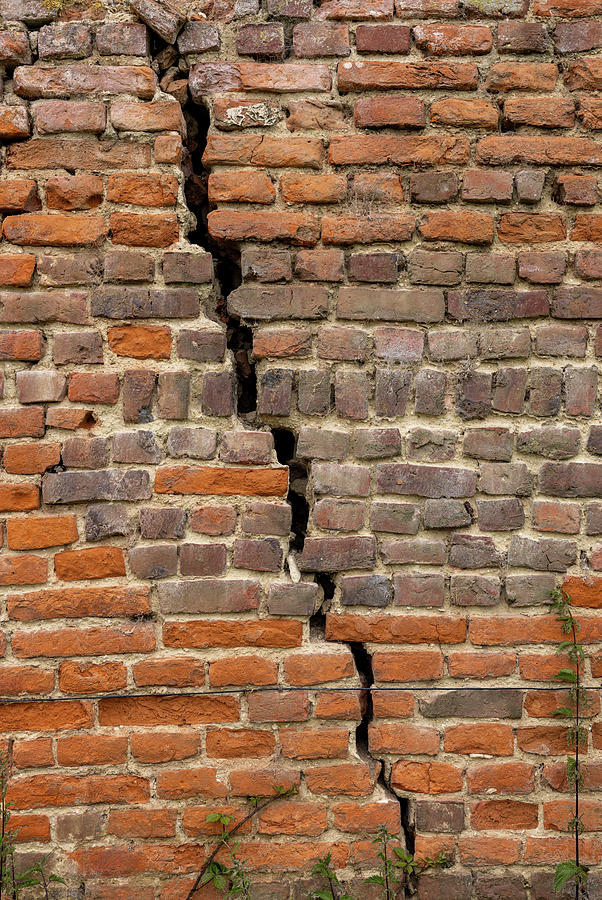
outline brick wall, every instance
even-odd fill
[[[65,896],[109,900],[184,900],[215,835],[205,816],[216,810],[243,815],[247,797],[295,785],[297,796],[272,806],[245,828],[241,847],[265,900],[305,900],[313,863],[328,850],[359,900],[381,896],[360,879],[374,868],[373,831],[383,822],[419,854],[450,853],[454,867],[421,880],[419,900],[547,900],[555,864],[571,854],[571,801],[565,779],[566,727],[551,715],[561,697],[541,690],[564,661],[554,653],[560,634],[545,605],[554,586],[565,585],[578,609],[588,685],[602,676],[602,428],[599,423],[598,360],[602,352],[602,227],[598,182],[602,150],[602,3],[598,0],[395,0],[265,0],[209,0],[180,13],[152,0],[135,0],[131,9],[67,8],[60,15],[37,0],[1,0],[0,60],[3,64],[0,281],[1,586],[0,731],[12,765],[11,799],[24,857],[47,853],[69,884]],[[591,898],[600,892],[602,741],[598,691],[592,690],[583,804],[585,861],[594,864]]]

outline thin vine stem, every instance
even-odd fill
[[[209,867],[226,842],[222,839],[216,844],[211,853],[206,860],[185,900],[194,900],[194,895],[202,886],[203,879]],[[233,827],[228,833],[229,838],[236,834],[245,824],[261,811],[277,800],[283,798],[278,794],[274,796],[266,799],[263,803],[259,804]]]
[[[575,753],[575,861],[578,868],[580,865],[580,845],[579,820],[580,782],[580,759],[579,754],[581,737],[580,728],[580,659],[577,653],[577,637],[575,621],[571,615],[571,624],[573,644],[576,654],[575,668],[576,670],[576,690],[575,713],[576,732]],[[581,889],[578,881],[576,881],[575,888],[575,900],[580,900]]]

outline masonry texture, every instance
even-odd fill
[[[56,896],[100,900],[184,900],[217,834],[208,813],[246,814],[246,797],[295,786],[296,796],[273,804],[244,828],[240,847],[264,900],[302,900],[318,886],[310,868],[327,851],[358,900],[382,896],[361,878],[375,869],[374,831],[383,823],[418,854],[449,853],[451,867],[420,879],[419,900],[548,900],[555,863],[571,856],[571,796],[564,778],[567,728],[553,714],[563,695],[541,690],[565,661],[554,652],[561,635],[546,605],[553,587],[564,585],[576,606],[587,655],[584,683],[599,686],[602,664],[602,459],[598,366],[602,351],[602,213],[598,183],[602,158],[602,0],[394,0],[228,0],[202,0],[178,11],[154,0],[134,0],[131,7],[52,8],[37,0],[1,0],[0,336],[1,544],[0,728],[12,770],[10,791],[20,851],[29,860],[51,851],[51,864],[68,882]],[[583,808],[583,861],[592,864],[590,899],[602,896],[601,726],[599,692],[591,690]]]

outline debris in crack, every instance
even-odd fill
[[[368,728],[373,719],[373,707],[372,688],[374,680],[371,656],[363,643],[351,642],[348,645],[351,652],[364,689],[364,698],[362,719],[356,729],[356,747],[359,755],[372,758],[369,749],[369,741]]]
[[[287,496],[287,500],[292,510],[292,516],[290,550],[296,552],[302,552],[309,520],[309,504],[307,498],[308,471],[305,463],[296,457],[297,440],[293,432],[287,429],[279,428],[271,428],[272,431],[277,458],[280,463],[289,467],[289,488]],[[316,576],[316,581],[320,580]]]
[[[323,573],[316,573],[313,580],[321,587],[323,597],[322,602],[318,608],[311,617],[309,622],[310,632],[310,641],[321,642],[325,641],[326,620],[325,607],[334,596],[335,588],[335,583],[331,576]]]

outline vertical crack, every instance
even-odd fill
[[[257,378],[253,352],[253,329],[227,310],[228,295],[242,283],[241,252],[237,245],[227,241],[215,241],[209,233],[207,220],[210,207],[208,192],[208,173],[202,160],[210,125],[209,109],[179,97],[174,89],[174,96],[181,100],[187,131],[184,150],[185,198],[189,209],[196,219],[196,227],[187,235],[190,243],[199,245],[213,255],[217,297],[214,313],[218,320],[226,324],[227,346],[234,359],[237,388],[237,413],[257,426]],[[380,763],[378,783],[386,796],[400,805],[401,835],[409,852],[414,852],[415,838],[411,803],[409,798],[399,797],[390,785],[390,766],[371,752],[369,742],[369,728],[374,718],[373,689],[374,681],[372,658],[365,644],[358,642],[348,642],[361,683],[363,698],[361,719],[356,728],[355,737],[357,754],[362,760]],[[307,494],[309,477],[308,464],[296,455],[297,437],[291,429],[270,426],[277,458],[280,463],[289,467],[289,487],[287,499],[292,511],[289,563],[292,579],[300,578],[293,556],[302,552],[308,528],[310,506]],[[309,620],[310,642],[325,643],[326,610],[335,596],[336,584],[332,573],[314,572],[313,579],[322,589],[323,601]],[[155,67],[170,66],[162,80],[163,89],[169,90],[177,81],[179,61],[172,58],[165,47],[155,57]]]
[[[400,834],[404,841],[406,850],[414,854],[415,846],[415,832],[412,815],[412,807],[408,797],[399,797],[391,785],[391,771],[385,760],[379,758],[371,751],[369,743],[369,727],[374,719],[374,678],[372,657],[365,644],[358,642],[348,642],[348,646],[352,654],[356,668],[361,680],[365,699],[363,706],[362,718],[356,729],[356,749],[359,756],[367,761],[376,761],[380,763],[380,771],[378,779],[378,783],[389,798],[399,804],[401,829]]]
[[[272,427],[271,431],[273,436],[277,458],[280,463],[289,467],[289,487],[287,498],[292,510],[292,516],[290,550],[299,553],[303,550],[305,538],[307,531],[310,511],[307,497],[308,477],[308,468],[305,462],[296,456],[297,439],[294,433],[288,429]]]
[[[257,380],[255,363],[253,357],[253,331],[251,327],[242,323],[240,317],[230,314],[227,307],[228,296],[242,283],[241,254],[239,247],[233,242],[214,240],[209,233],[208,218],[210,207],[208,192],[209,173],[203,165],[203,157],[210,125],[210,115],[206,106],[194,104],[189,99],[182,108],[187,128],[183,166],[185,177],[185,196],[188,208],[196,218],[196,227],[187,235],[190,243],[197,244],[212,254],[217,292],[215,311],[216,318],[225,324],[227,345],[232,354],[236,374],[237,414],[253,420],[257,407]]]

